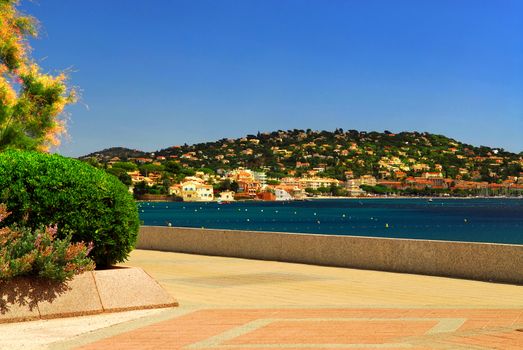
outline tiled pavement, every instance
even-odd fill
[[[419,309],[346,309],[263,309],[201,310],[176,318],[129,332],[88,345],[81,349],[217,349],[372,349],[523,349],[523,333],[514,329],[523,321],[523,310]]]
[[[76,343],[78,349],[232,349],[268,350],[272,349],[523,349],[523,287],[519,286],[434,277],[282,263],[148,251],[134,251],[129,264],[144,268],[179,300],[182,312],[162,321],[121,331],[117,331],[90,339],[84,336],[82,341]]]

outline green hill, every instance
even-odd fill
[[[281,130],[268,133],[260,133],[235,139],[222,139],[217,141],[190,145],[175,146],[154,152],[144,152],[122,148],[112,148],[88,155],[81,158],[95,158],[100,162],[108,162],[116,156],[123,161],[139,158],[149,158],[159,162],[174,161],[191,168],[230,169],[241,167],[265,170],[271,177],[280,177],[290,174],[298,176],[313,169],[322,170],[317,175],[333,177],[344,180],[350,170],[355,177],[367,174],[383,178],[395,179],[399,176],[416,176],[426,171],[440,172],[446,177],[480,181],[498,182],[506,179],[510,176],[519,176],[523,169],[523,155],[508,152],[500,148],[468,145],[442,135],[416,132],[403,132],[395,134],[390,132],[364,132],[338,129],[331,131],[296,130]]]

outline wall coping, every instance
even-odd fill
[[[54,283],[36,278],[24,277],[18,277],[8,281],[0,282],[0,323],[89,315],[113,312],[146,309],[172,307],[178,306],[177,301],[169,294],[150,276],[142,268],[128,267],[116,267],[111,269],[90,271],[76,276],[70,281],[63,283]]]
[[[408,239],[402,238],[331,235],[262,231],[252,231],[155,226],[141,226],[138,238],[137,248],[185,253],[310,264],[428,275],[510,283],[523,284],[523,245],[496,243]]]

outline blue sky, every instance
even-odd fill
[[[151,151],[178,144],[193,143],[280,129],[348,129],[390,131],[416,130],[443,134],[471,144],[501,147],[516,153],[523,150],[523,0],[470,1],[324,0],[149,0],[100,0],[78,1],[51,0],[25,1],[20,9],[39,18],[42,25],[41,38],[31,41],[34,58],[48,71],[72,68],[72,83],[82,90],[81,102],[70,108],[69,139],[57,151],[67,156],[78,156],[112,146],[123,146]]]

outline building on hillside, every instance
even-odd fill
[[[393,189],[400,190],[405,188],[404,184],[400,181],[383,180],[379,180],[381,181],[378,181],[378,185],[384,186]]]
[[[281,185],[292,186],[300,187],[301,188],[300,178],[290,177],[283,177],[285,178],[281,178],[280,181]]]
[[[192,181],[193,182],[197,182],[202,184],[206,182],[202,179],[202,178],[194,176],[188,176],[184,178],[184,182],[188,182]]]
[[[300,187],[304,189],[309,188],[316,190],[321,187],[329,187],[332,185],[339,185],[339,180],[331,178],[310,177],[308,178],[302,178],[298,181],[300,182]]]
[[[254,180],[260,183],[262,187],[266,185],[267,183],[267,177],[265,172],[257,172],[253,171],[252,173]]]
[[[118,157],[116,156],[112,158],[108,161],[108,165],[112,165],[117,162],[119,162],[122,160]]]
[[[377,180],[374,176],[370,175],[364,175],[359,178],[360,182],[361,185],[376,186],[377,184]]]
[[[251,170],[246,169],[242,168],[238,168],[229,172],[227,175],[228,178],[235,181],[254,181],[255,179]]]
[[[138,183],[145,182],[146,185],[150,187],[154,185],[158,179],[159,178],[154,178],[142,176],[139,171],[134,171],[132,172],[127,172],[127,174],[131,177],[132,185],[133,186],[137,184]]]
[[[181,191],[182,197],[184,202],[201,202],[212,201],[214,200],[213,187],[210,185],[203,184],[199,182],[193,181],[187,181],[181,184]]]
[[[156,184],[160,184],[162,180],[162,177],[161,173],[157,172],[149,172],[147,177],[152,180],[153,183]]]
[[[440,172],[424,172],[422,175],[423,178],[428,179],[439,179],[443,178],[443,174]]]

